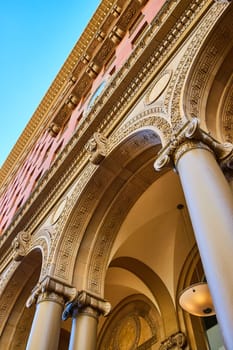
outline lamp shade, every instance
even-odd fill
[[[179,303],[182,308],[189,313],[196,316],[203,317],[215,315],[215,312],[213,304],[212,299],[208,286],[206,282],[199,282],[201,283],[197,283],[193,284],[187,288],[182,291],[179,297]]]

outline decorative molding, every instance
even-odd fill
[[[159,350],[168,350],[172,349],[181,350],[185,348],[186,344],[187,343],[185,334],[181,332],[178,332],[170,336],[162,342],[161,343],[161,347],[160,345]]]
[[[65,303],[64,296],[52,291],[44,291],[46,292],[41,291],[37,298],[37,304],[42,303],[40,302],[48,301],[55,302],[63,306],[65,305]],[[30,302],[27,301],[27,302],[26,306],[29,307],[31,306]]]
[[[100,133],[97,132],[96,131],[88,142],[85,147],[90,156],[89,157],[90,160],[93,164],[98,165],[106,156],[106,146],[107,140],[105,136]]]
[[[48,130],[48,131],[52,137],[56,137],[60,131],[61,130],[61,126],[60,126],[54,122],[53,122],[49,125]]]
[[[223,108],[220,108],[219,115],[220,121],[221,119],[222,128],[222,132],[225,137],[226,142],[232,142],[233,144],[233,75],[232,75],[228,83],[229,88],[227,90],[226,95],[224,99],[224,103]]]
[[[174,132],[177,132],[187,120],[187,116],[180,111],[184,109],[182,105],[184,97],[182,96],[184,87],[186,82],[187,76],[192,66],[192,62],[194,62],[195,57],[204,41],[205,38],[213,27],[217,20],[220,16],[225,10],[227,6],[226,4],[221,4],[214,3],[198,27],[197,30],[192,37],[189,45],[184,53],[182,58],[179,63],[178,67],[172,77],[168,91],[166,99],[166,103],[167,107],[170,106],[169,111],[171,117],[171,121]],[[206,68],[206,66],[204,65],[201,70],[201,74]],[[199,114],[194,114],[193,117],[195,117]],[[213,53],[211,53],[212,58]]]
[[[49,276],[46,276],[42,281],[38,283],[34,289],[32,291],[31,295],[28,299],[26,303],[26,307],[31,307],[34,303],[49,299],[52,300],[56,299],[56,295],[57,295],[63,298],[63,300],[68,300],[73,298],[76,293],[76,288],[72,287],[69,285],[65,284],[61,281]],[[61,300],[59,297],[57,300]]]
[[[27,231],[22,231],[20,232],[19,232],[12,242],[11,247],[12,245],[13,253],[13,258],[15,261],[19,261],[23,259],[27,253],[28,248],[31,236],[30,235]]]
[[[108,302],[88,292],[84,291],[80,291],[72,301],[68,303],[67,304],[62,316],[62,319],[65,320],[73,316],[73,314],[78,308],[78,312],[83,310],[88,313],[92,310],[89,309],[94,309],[99,313],[97,314],[102,314],[106,317],[108,315],[111,309],[111,304]]]
[[[203,148],[214,153],[219,163],[224,162],[225,165],[228,162],[233,159],[233,145],[229,143],[222,144],[213,138],[199,127],[199,122],[197,118],[193,118],[193,119],[185,124],[178,132],[173,134],[169,143],[159,152],[156,160],[154,164],[155,170],[158,171],[167,166],[175,167],[180,158],[183,154],[191,149],[198,148]]]

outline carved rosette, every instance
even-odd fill
[[[20,231],[14,239],[11,244],[13,251],[13,259],[16,261],[20,261],[24,258],[27,253],[28,248],[30,240],[30,235],[28,232],[24,231]]]
[[[213,138],[199,127],[199,122],[197,118],[193,118],[193,119],[185,124],[177,133],[173,134],[171,138],[169,143],[158,153],[158,156],[154,164],[155,170],[160,171],[164,166],[176,167],[177,163],[184,153],[197,148],[205,149],[213,153],[223,169],[232,166],[233,160],[233,145],[230,143],[226,143],[222,144]]]
[[[49,276],[46,276],[43,280],[36,285],[26,303],[26,307],[31,307],[34,303],[38,303],[44,301],[52,301],[57,302],[63,305],[64,305],[65,301],[70,300],[72,300],[76,294],[76,288],[73,287],[65,284]]]
[[[101,313],[104,317],[108,315],[111,309],[111,304],[108,302],[89,293],[85,291],[80,291],[74,299],[70,302],[68,302],[62,316],[62,319],[65,320],[79,313],[83,313],[91,315],[95,317],[98,317]]]
[[[187,342],[186,343],[186,338],[185,334],[181,332],[178,332],[170,336],[162,342],[160,347],[159,350],[166,350],[175,349],[179,350],[184,349],[185,346]]]
[[[88,142],[86,145],[86,149],[89,154],[89,158],[92,163],[96,165],[98,165],[106,156],[106,149],[107,139],[101,133],[95,132],[93,135],[93,136]]]

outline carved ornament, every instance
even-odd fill
[[[193,118],[193,119],[185,124],[178,132],[173,134],[170,141],[158,154],[158,156],[154,164],[155,170],[159,171],[166,166],[176,166],[179,160],[183,154],[191,149],[198,148],[203,148],[208,150],[214,153],[216,157],[220,164],[222,163],[226,164],[232,162],[233,156],[233,145],[230,143],[226,143],[222,144],[213,138],[199,127],[199,122],[197,118]]]
[[[13,259],[16,261],[18,261],[22,260],[27,253],[28,247],[30,240],[30,234],[26,231],[22,231],[20,232],[19,232],[12,242],[13,255]]]
[[[32,291],[32,292],[30,296],[27,300],[26,305],[27,307],[31,307],[34,303],[39,302],[46,300],[53,300],[54,302],[55,298],[58,301],[63,299],[64,301],[72,299],[76,293],[76,288],[73,287],[65,284],[62,282],[49,276],[46,276],[42,281],[38,283]]]
[[[178,332],[170,336],[162,342],[160,347],[159,350],[166,350],[175,349],[179,350],[184,349],[184,348],[186,344],[186,338],[185,334],[181,332]]]
[[[170,107],[171,122],[174,130],[178,131],[187,120],[186,115],[180,114],[181,104],[184,98],[183,93],[183,89],[187,80],[187,76],[193,63],[197,53],[200,49],[203,44],[204,39],[213,27],[218,19],[225,10],[227,6],[226,4],[221,4],[213,4],[204,20],[199,25],[195,34],[191,39],[190,43],[184,53],[182,58],[179,63],[178,67],[172,78],[170,82],[166,99],[165,104]],[[216,56],[214,52],[210,52],[208,58],[208,65],[206,61],[201,67],[199,71],[200,71],[201,76],[205,75],[207,66],[211,65],[213,60]],[[197,82],[205,89],[205,85],[201,77],[201,81]],[[194,117],[199,115],[196,109],[196,113],[190,115]],[[191,96],[191,101],[195,100],[194,96]],[[203,6],[203,4],[199,6]],[[194,105],[196,106],[196,102]]]
[[[61,127],[54,122],[52,122],[48,128],[48,131],[52,137],[56,137],[60,131],[61,129]]]
[[[107,140],[103,134],[96,132],[93,134],[93,136],[88,142],[85,147],[87,151],[89,154],[89,158],[92,163],[96,165],[97,165],[105,158],[106,154],[106,146]]]
[[[72,316],[74,311],[81,312],[84,308],[84,311],[87,307],[87,311],[88,313],[91,311],[90,308],[95,310],[98,314],[102,314],[106,317],[108,315],[111,309],[111,304],[108,302],[95,296],[88,292],[84,291],[80,291],[77,295],[71,302],[67,303],[67,304],[62,316],[62,319],[65,320]]]

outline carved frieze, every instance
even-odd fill
[[[187,119],[185,114],[183,114],[183,95],[182,95],[188,73],[194,61],[196,54],[200,48],[204,41],[205,36],[209,33],[211,29],[227,6],[226,4],[217,4],[217,3],[212,6],[202,22],[198,27],[196,32],[191,39],[189,44],[175,72],[171,81],[169,89],[169,93],[167,96],[166,104],[170,106],[170,111],[172,127],[175,132],[180,129]],[[205,84],[203,84],[203,80],[213,61],[216,58],[214,50],[209,51],[206,59],[200,67],[198,71],[199,76],[192,92],[195,94],[199,91],[199,86],[205,89]],[[196,108],[197,103],[196,102],[197,94],[196,97],[192,96],[191,99],[193,106]],[[192,116],[196,118],[199,114],[199,109],[196,109],[196,112],[192,110]]]
[[[229,81],[230,88],[225,98],[223,110],[221,109],[220,111],[221,115],[219,115],[220,120],[221,118],[222,124],[223,133],[227,142],[229,142],[233,143],[233,87],[232,85],[233,81],[233,77],[232,75],[230,82]]]

